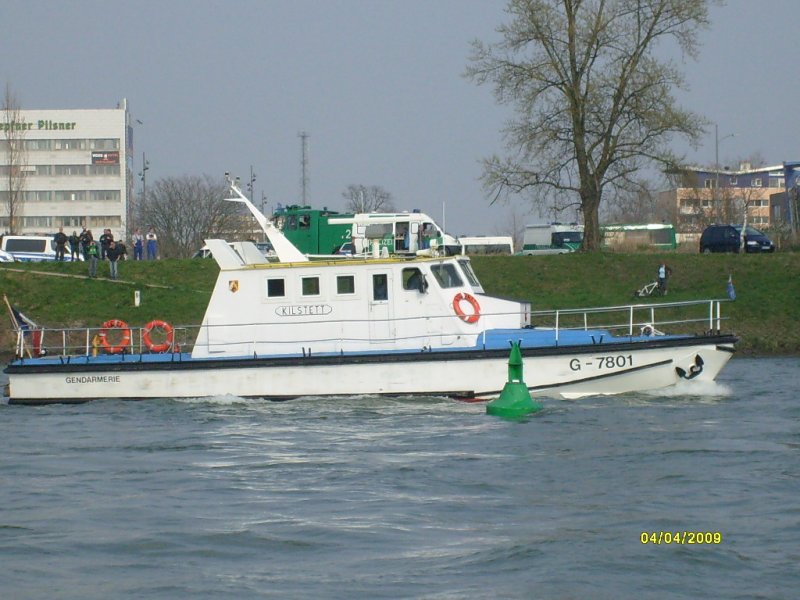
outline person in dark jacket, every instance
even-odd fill
[[[71,261],[77,261],[80,250],[80,238],[77,233],[77,231],[73,231],[72,235],[69,236],[68,241],[70,246],[71,256]]]
[[[100,242],[100,260],[106,260],[107,256],[107,252],[110,244],[110,242],[114,240],[113,234],[112,234],[110,229],[105,229],[99,240]]]
[[[115,242],[112,237],[109,243],[108,247],[106,251],[106,256],[109,262],[110,274],[110,278],[114,280],[118,279],[118,263],[125,252],[125,248],[123,244]]]
[[[56,261],[65,261],[65,252],[66,246],[68,239],[67,235],[63,231],[63,227],[59,227],[59,231],[55,235],[53,239],[55,243],[56,247]]]
[[[88,261],[89,259],[89,252],[88,252],[90,244],[93,240],[93,236],[92,232],[84,227],[79,237],[80,246],[81,250],[84,255],[84,259]]]

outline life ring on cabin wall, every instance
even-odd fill
[[[453,300],[453,308],[457,316],[465,322],[471,324],[476,323],[480,317],[480,306],[476,298],[467,293],[461,292],[456,294]],[[468,314],[463,311],[460,305],[461,301],[467,301],[473,308],[472,314]]]
[[[174,340],[174,331],[172,326],[163,320],[155,319],[146,324],[143,334],[142,340],[145,345],[151,352],[158,353],[162,353],[167,351],[172,347]],[[160,329],[164,332],[166,337],[164,342],[157,344],[152,341],[151,336],[151,332],[156,328]]]
[[[105,322],[102,326],[98,335],[101,344],[105,351],[111,354],[117,354],[122,352],[130,343],[131,331],[128,325],[124,321],[117,319],[112,319]],[[107,336],[108,332],[113,329],[117,329],[121,330],[122,336],[120,342],[113,346],[108,340]]]

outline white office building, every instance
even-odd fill
[[[133,208],[132,179],[132,139],[127,103],[124,98],[115,109],[84,109],[3,111],[0,115],[0,233],[9,231],[9,188],[14,185],[19,192],[15,210],[16,234],[53,234],[61,226],[68,235],[86,226],[98,239],[104,228],[110,228],[116,239],[124,239],[128,231],[128,220]],[[24,149],[13,160],[8,144]],[[13,177],[15,171],[24,173],[24,177]],[[12,169],[11,161],[21,166]]]

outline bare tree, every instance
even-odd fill
[[[234,239],[251,236],[254,221],[241,204],[224,201],[228,196],[228,184],[223,180],[214,180],[206,175],[159,179],[152,187],[148,186],[147,204],[144,208],[141,217],[145,228],[154,227],[159,239],[159,251],[162,256],[173,258],[186,258],[203,245],[203,239],[211,237]]]
[[[3,132],[2,144],[6,154],[4,179],[6,184],[3,199],[3,205],[8,216],[8,231],[12,234],[18,233],[21,228],[21,217],[23,213],[24,197],[27,175],[27,150],[25,144],[26,134],[30,126],[21,115],[19,104],[15,95],[7,82],[5,90],[3,109],[3,121],[0,125]]]
[[[630,189],[617,188],[614,194],[609,198],[603,213],[604,217],[608,222],[624,224],[649,223],[677,223],[677,207],[674,200],[674,195],[668,194],[661,194],[657,191],[654,183],[650,181],[643,181],[636,188]]]
[[[509,157],[492,156],[484,161],[484,183],[496,201],[501,194],[537,192],[534,201],[542,201],[544,189],[562,202],[579,202],[585,226],[583,250],[591,251],[600,249],[599,209],[605,190],[633,185],[643,165],[652,161],[675,165],[676,159],[667,146],[675,134],[697,143],[704,121],[699,117],[678,107],[672,94],[673,88],[683,87],[683,78],[673,60],[656,58],[654,49],[673,39],[687,55],[695,57],[699,31],[708,24],[707,0],[509,0],[506,10],[512,20],[498,29],[503,40],[489,45],[475,40],[467,75],[479,84],[493,84],[497,101],[515,106],[517,115],[504,130]]]
[[[341,195],[347,200],[346,210],[356,213],[381,212],[391,212],[395,210],[391,193],[378,186],[368,186],[351,184],[347,188]]]

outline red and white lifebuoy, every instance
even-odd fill
[[[151,321],[145,326],[142,340],[145,345],[151,352],[158,353],[162,353],[167,351],[173,346],[174,336],[174,331],[171,325],[162,320],[156,319]],[[154,343],[151,338],[151,332],[157,328],[161,330],[165,333],[165,341],[158,344]]]
[[[101,344],[105,351],[111,354],[117,354],[122,352],[130,343],[131,331],[128,325],[124,321],[117,319],[111,319],[104,323],[98,335]],[[112,346],[107,337],[108,332],[113,329],[117,329],[121,331],[121,341],[117,344]]]
[[[465,292],[461,292],[456,294],[453,300],[453,309],[458,317],[467,323],[472,324],[476,323],[480,317],[480,306],[477,300],[471,295]],[[470,314],[465,313],[461,307],[462,300],[468,302],[472,307],[472,313]]]

